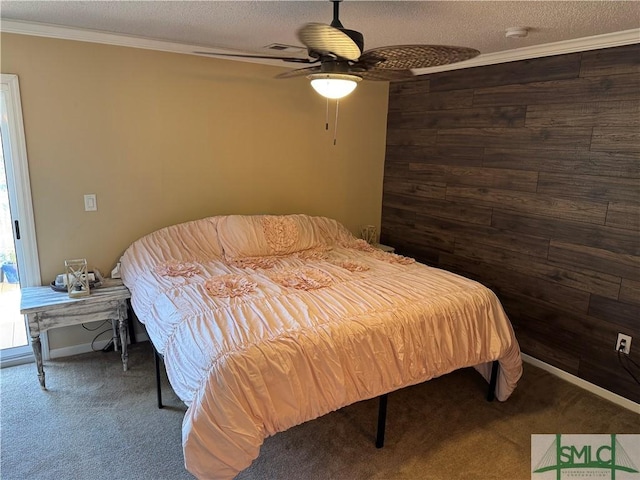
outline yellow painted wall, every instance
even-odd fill
[[[283,68],[131,48],[11,34],[0,35],[0,71],[19,76],[42,282],[49,283],[63,268],[65,258],[87,258],[90,265],[107,274],[130,243],[153,230],[172,224],[217,214],[302,213],[335,217],[356,233],[361,224],[380,224],[388,90],[386,82],[362,82],[354,93],[341,102],[337,146],[332,145],[332,132],[324,129],[326,102],[312,90],[305,78],[282,80],[273,79]],[[57,349],[90,342],[94,335],[74,326],[49,332],[50,348]],[[84,212],[83,194],[96,193],[98,212]]]

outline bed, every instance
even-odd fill
[[[132,307],[164,361],[170,384],[187,407],[181,431],[186,469],[200,479],[230,479],[249,466],[256,457],[265,438],[358,401],[368,399],[466,367],[474,367],[489,382],[492,362],[499,362],[494,395],[500,402],[508,399],[522,373],[521,354],[510,323],[494,293],[475,281],[416,262],[410,258],[382,251],[357,238],[334,219],[301,215],[232,215],[211,217],[163,228],[132,243],[121,259],[122,279],[131,292]]]

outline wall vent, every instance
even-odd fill
[[[288,45],[284,44],[274,43],[263,47],[264,49],[276,51],[280,52],[295,53],[306,52],[306,47]]]

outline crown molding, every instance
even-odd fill
[[[32,22],[28,22],[4,19],[0,19],[0,32],[76,41],[111,45],[125,47],[202,56],[209,58],[216,58],[211,56],[194,54],[194,51],[214,51],[222,53],[245,53],[234,50],[216,47],[179,43],[124,34],[117,34],[101,31],[67,27],[56,25]],[[282,62],[278,60],[255,59],[224,57],[225,60],[249,62],[283,67]]]
[[[1,32],[76,41],[105,44],[128,47],[182,53],[190,53],[190,48],[205,48],[201,46],[197,47],[184,44],[176,43],[121,34],[117,34],[95,30],[81,29],[41,23],[19,21],[3,19],[0,22],[0,30]]]
[[[640,28],[545,44],[480,55],[470,60],[452,64],[413,70],[414,75],[420,75],[529,59],[640,43]],[[239,53],[233,50],[178,43],[121,34],[115,34],[101,31],[73,28],[49,24],[1,19],[0,24],[0,32],[112,45],[194,55],[194,51],[208,51],[215,50],[221,53]],[[252,59],[225,57],[226,60],[240,61],[285,67],[279,60]]]
[[[573,53],[640,43],[640,28],[563,41],[526,47],[499,52],[483,54],[469,60],[448,65],[412,70],[415,75],[421,75],[453,70],[510,62],[563,54]]]

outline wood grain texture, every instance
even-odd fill
[[[454,253],[458,256],[478,260],[497,265],[507,265],[553,284],[564,285],[576,289],[597,294],[610,299],[617,299],[620,291],[621,277],[600,272],[587,268],[578,268],[574,266],[523,255],[519,252],[514,252],[486,245],[458,242],[455,247]]]
[[[430,93],[430,80],[424,77],[420,77],[412,81],[407,81],[391,83],[389,87],[390,96],[393,96],[393,100],[397,100],[415,95],[424,95]]]
[[[593,138],[590,149],[594,151],[619,152],[632,152],[640,154],[640,129],[629,127],[628,128],[602,127],[595,127],[593,130]]]
[[[640,44],[435,74],[390,88],[388,127],[390,133],[385,170],[381,238],[398,252],[478,280],[494,290],[503,303],[524,352],[635,401],[640,401],[640,390],[620,365],[613,347],[619,331],[640,339]],[[640,347],[631,353],[640,363]]]
[[[497,265],[487,262],[474,260],[457,255],[443,253],[440,257],[441,264],[481,280],[499,293],[508,292],[512,294],[517,293],[572,312],[587,313],[589,306],[589,293],[555,283],[551,283],[543,279],[534,277],[526,271],[522,271],[508,265]]]
[[[640,72],[640,57],[638,54],[637,45],[630,45],[612,49],[590,51],[582,53],[582,59],[580,65],[580,77],[596,76],[601,77],[624,74],[633,74],[638,75]]]
[[[470,166],[482,166],[482,157],[478,157],[478,147],[472,147],[457,146],[449,147],[438,147],[434,144],[433,146],[395,145],[388,144],[386,150],[386,157],[385,164],[388,162],[412,162],[420,164],[424,164]],[[411,133],[405,133],[407,136]]]
[[[640,178],[640,165],[637,154],[629,153],[595,152],[571,150],[538,150],[523,148],[495,148],[491,146],[485,148],[481,163],[487,167],[518,169],[540,172],[552,172],[591,175],[598,177],[605,175],[609,176],[633,178]]]
[[[499,230],[507,230],[524,234],[537,235],[550,239],[582,246],[605,250],[620,255],[620,259],[628,255],[635,256],[640,256],[640,242],[636,232],[632,230],[609,227],[602,225],[590,224],[578,221],[571,221],[563,217],[561,212],[558,217],[546,216],[548,217],[530,216],[512,211],[502,211],[495,208],[492,217],[492,225]]]
[[[576,200],[537,194],[500,189],[484,188],[475,188],[448,186],[446,190],[446,200],[452,200],[456,199],[461,202],[469,202],[485,206],[513,211],[518,214],[546,216],[603,225],[606,219],[607,203],[584,200]]]
[[[394,95],[390,99],[389,108],[389,112],[420,112],[447,109],[469,108],[473,106],[473,90],[460,90],[445,92],[440,92],[430,93],[428,88],[423,87],[404,92],[400,95]]]
[[[606,225],[619,228],[627,229],[640,230],[640,203],[609,202],[606,220]],[[638,192],[640,189],[638,185],[635,196],[631,195],[633,200],[638,200]]]
[[[474,97],[474,106],[540,105],[563,103],[575,103],[621,101],[636,100],[640,98],[640,92],[637,74],[628,74],[603,77],[590,77],[564,81],[560,80],[548,81],[526,84],[516,84],[476,90]]]
[[[509,148],[525,148],[535,150],[556,149],[588,150],[591,144],[592,128],[583,127],[575,128],[567,127],[554,129],[547,128],[458,128],[438,131],[437,144],[441,146],[471,145],[478,147]]]
[[[518,252],[535,257],[547,258],[550,240],[535,234],[525,234],[504,229],[497,229],[492,226],[481,225],[477,222],[455,221],[439,217],[437,212],[430,211],[426,213],[418,213],[415,217],[416,224],[420,227],[427,225],[455,234],[461,241],[496,246],[503,249]]]
[[[441,165],[411,162],[409,168],[411,176],[428,174],[428,178],[436,179],[445,186],[465,186],[488,187],[529,192],[536,192],[539,174],[535,172],[506,169],[491,169],[469,166]]]
[[[615,252],[605,248],[590,247],[584,245],[568,243],[551,239],[549,246],[549,250],[548,257],[550,261],[569,264],[579,268],[592,268],[602,272],[606,272],[621,277],[624,284],[625,279],[640,280],[640,257],[632,255]]]
[[[630,304],[636,305],[640,305],[640,281],[636,281],[628,279],[623,279],[621,285],[619,297],[620,301]]]
[[[388,192],[392,196],[396,193],[396,203],[399,199],[399,196],[404,195],[408,195],[403,203],[402,201],[403,207],[414,211],[411,207],[414,202],[416,197],[422,197],[426,199],[445,199],[446,189],[445,185],[439,182],[426,180],[422,183],[417,175],[412,182],[404,179],[396,183],[390,187]]]
[[[437,132],[435,130],[425,129],[421,129],[411,130],[395,128],[387,130],[387,145],[401,145],[424,146],[428,146],[435,145]]]
[[[484,127],[524,127],[526,108],[521,106],[510,106],[508,107],[463,108],[454,109],[423,111],[390,111],[388,115],[388,123],[393,124],[395,128],[412,129],[422,128],[427,129],[454,128],[462,126],[479,128]]]
[[[626,392],[626,397],[636,403],[640,403],[640,395],[638,392],[638,384],[634,382],[630,374],[622,375],[620,373],[622,369],[618,359],[612,356],[610,350],[602,350],[598,348],[591,348],[590,354],[581,359],[580,368],[577,375],[589,382],[601,386],[609,391],[618,392]],[[637,357],[634,361],[639,364]]]
[[[435,217],[460,222],[464,224],[470,223],[479,225],[490,226],[492,215],[492,209],[471,205],[463,205],[457,202],[453,202],[432,198],[427,201],[421,203],[416,201],[415,197],[403,197],[401,201],[403,208]],[[396,198],[393,194],[385,195],[385,205],[398,206]]]
[[[549,364],[553,365],[570,374],[577,376],[579,372],[580,362],[580,358],[579,354],[568,354],[564,344],[557,340],[549,340],[548,335],[544,334],[536,334],[525,328],[513,327],[520,346],[521,350],[525,352],[536,352],[535,358]]]
[[[566,103],[547,105],[528,105],[526,111],[526,119],[525,126],[530,127],[548,127],[585,126],[590,127],[594,126],[603,127],[640,127],[640,100],[632,100],[630,101],[613,101],[590,103]]]
[[[543,195],[556,196],[580,199],[595,199],[599,202],[633,202],[638,200],[640,189],[640,179],[574,174],[564,174],[540,172],[537,192]]]
[[[430,82],[430,91],[454,91],[462,89],[472,89],[476,91],[484,87],[490,87],[504,85],[522,84],[545,81],[574,79],[579,76],[581,65],[581,54],[572,54],[561,57],[555,56],[532,60],[527,60],[510,64],[493,65],[461,71],[454,71],[438,73],[424,78]],[[509,68],[516,65],[516,68]]]

